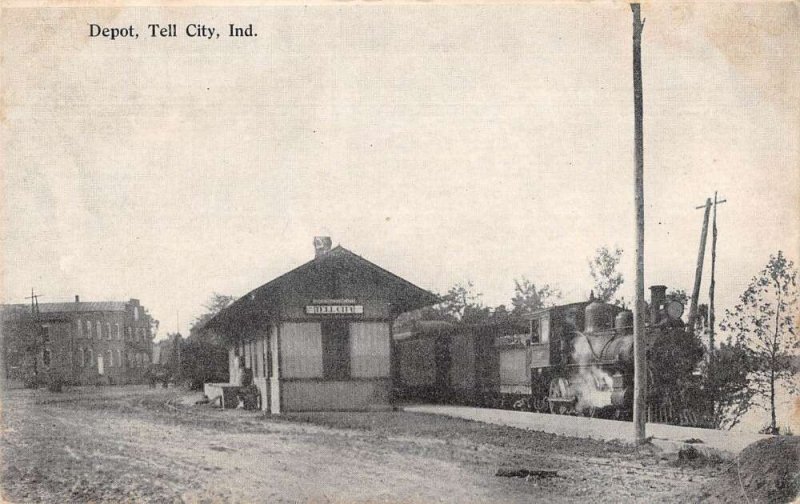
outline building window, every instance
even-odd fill
[[[102,337],[102,324],[99,320],[97,321],[96,322],[96,335],[98,339],[101,339]]]
[[[550,331],[550,321],[549,316],[540,318],[540,342],[544,343],[549,341]]]
[[[116,352],[117,356],[117,360],[118,366],[122,367],[123,365],[121,350],[117,348]]]
[[[530,334],[532,343],[540,343],[540,336],[539,319],[530,319]]]
[[[322,348],[323,364],[323,376],[327,379],[347,379],[350,374],[350,359],[349,326],[348,322],[344,321],[326,321],[321,323]]]
[[[121,328],[119,323],[116,323],[115,325],[117,341],[122,339],[121,332]]]
[[[113,352],[112,350],[108,350],[107,355],[108,353],[108,363],[109,367],[114,367],[114,359]]]
[[[131,327],[127,327],[127,338],[129,341],[132,340],[132,329]]]
[[[568,311],[565,317],[565,320],[568,325],[572,327],[572,329],[576,329],[577,327],[577,310],[573,308]]]
[[[82,321],[79,319],[76,320],[77,330],[77,336],[80,338],[84,337],[83,336],[83,330]]]
[[[43,351],[43,363],[45,367],[50,367],[51,361],[51,352],[48,348]]]
[[[106,323],[106,333],[107,339],[111,340],[112,338],[111,325],[110,323]]]
[[[45,346],[50,344],[50,326],[42,326],[41,331],[42,342]]]
[[[85,354],[83,348],[80,348],[78,352],[79,358],[78,362],[80,367],[84,367],[85,365]]]
[[[86,323],[86,337],[90,339],[91,339],[92,335],[92,326],[91,321],[87,320]]]
[[[88,350],[87,348],[88,362],[88,366],[93,368],[95,366],[93,350],[90,347]]]

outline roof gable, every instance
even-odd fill
[[[427,291],[338,245],[329,252],[306,263],[272,280],[250,292],[232,304],[206,323],[206,328],[221,329],[229,325],[240,327],[244,320],[255,317],[275,319],[278,315],[281,301],[288,297],[312,297],[315,292],[326,298],[343,297],[336,292],[346,290],[345,286],[360,282],[363,297],[382,299],[391,302],[393,309],[397,314],[437,303],[438,297]]]

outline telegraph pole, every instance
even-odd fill
[[[636,277],[634,315],[634,381],[633,418],[637,443],[644,443],[646,439],[646,391],[647,387],[646,354],[646,345],[644,331],[645,322],[644,275],[644,203],[643,180],[643,100],[641,58],[641,35],[644,24],[640,17],[640,4],[634,2],[631,6],[633,17],[633,73],[635,124],[635,137],[634,141],[635,155],[634,177],[635,181],[636,231]]]
[[[35,294],[33,287],[31,290],[31,296],[24,298],[31,300],[31,312],[35,319],[37,318],[39,310],[38,301],[38,297],[44,297],[40,294]]]
[[[41,326],[39,322],[39,311],[38,298],[43,296],[39,294],[36,294],[33,288],[31,290],[31,296],[25,298],[31,300],[31,312],[33,323],[34,332],[33,337],[33,368],[34,376],[38,376],[38,360],[40,348],[40,336]]]
[[[716,247],[717,239],[717,227],[716,223],[717,211],[717,205],[727,202],[724,200],[718,200],[716,190],[714,194],[713,211],[711,263],[711,269],[709,293],[709,360],[712,360],[714,356],[715,332],[715,319],[714,302],[715,280]]]
[[[709,215],[712,203],[709,197],[704,205],[696,207],[696,209],[705,209],[704,218],[701,233],[697,262],[695,278],[688,318],[688,322],[687,331],[694,331],[696,316],[697,318],[697,310],[702,274],[707,238]]]

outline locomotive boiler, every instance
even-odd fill
[[[627,416],[631,411],[633,390],[633,314],[628,310],[591,298],[586,302],[548,308],[532,314],[530,318],[530,341],[529,345],[531,405],[532,409],[564,414],[576,413],[592,416],[599,410],[612,411],[616,417]],[[651,286],[651,301],[646,319],[645,341],[648,348],[657,338],[666,337],[670,330],[683,325],[680,318],[683,312],[683,305],[676,301],[667,302],[665,285]],[[504,351],[501,347],[501,363]]]

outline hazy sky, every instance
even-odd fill
[[[32,286],[49,301],[139,298],[161,322],[160,336],[175,330],[178,311],[183,332],[212,292],[241,295],[313,257],[312,236],[331,235],[334,241],[425,288],[442,292],[456,282],[472,280],[487,304],[509,303],[515,276],[559,285],[566,301],[583,300],[592,288],[586,259],[602,244],[624,248],[625,297],[630,299],[633,285],[633,120],[631,62],[631,12],[626,4],[601,5],[433,6],[326,5],[227,9],[4,10],[2,14],[2,77],[3,179],[2,292],[5,302],[24,302]],[[718,307],[728,307],[778,248],[798,260],[800,175],[800,17],[796,3],[759,5],[643,6],[646,221],[646,282],[691,289],[703,212],[694,209],[716,190],[729,201],[719,208]],[[224,31],[228,23],[253,24],[259,37],[250,39],[150,39],[146,24],[173,22],[181,33],[187,23],[203,23]],[[138,27],[139,40],[89,39],[88,23]]]

